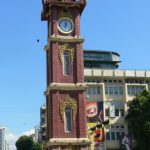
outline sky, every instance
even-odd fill
[[[41,105],[45,103],[45,97],[43,93],[46,89],[46,60],[44,47],[47,43],[47,27],[46,22],[41,22],[40,15],[41,15],[42,7],[41,0],[29,0],[23,1],[17,0],[9,1],[1,1],[0,10],[0,126],[6,127],[8,132],[13,136],[7,136],[14,139],[26,132],[32,130],[35,126],[39,124],[40,118],[40,112],[39,112]],[[87,5],[81,17],[81,35],[85,40],[84,45],[84,49],[95,50],[103,50],[114,51],[120,54],[121,63],[119,69],[127,69],[150,70],[150,8],[150,0],[87,0]],[[40,42],[36,42],[38,38]],[[14,148],[10,149],[14,150]]]

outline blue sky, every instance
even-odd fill
[[[0,84],[0,125],[5,126],[15,134],[19,135],[39,124],[39,113],[40,106],[46,101],[43,93],[46,89],[46,62],[45,58],[44,45],[46,45],[47,34],[47,29],[46,22],[41,22],[40,17],[42,7],[41,5],[41,1],[33,0],[22,1],[18,0],[14,0],[12,1],[1,1],[0,10]],[[120,65],[120,69],[131,69],[150,70],[150,8],[150,0],[89,0],[81,18],[81,36],[85,38],[84,49],[105,50],[114,51],[118,52],[121,56],[120,58],[122,62]],[[37,43],[36,39],[40,39],[40,43]]]

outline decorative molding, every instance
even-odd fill
[[[54,4],[49,4],[49,8],[53,7],[52,6],[65,7],[66,7],[66,3],[52,3]],[[70,8],[75,7],[81,8],[81,7],[79,3],[67,3],[67,7],[69,8],[70,6]]]
[[[72,83],[51,83],[47,88],[47,89],[44,93],[45,96],[48,96],[50,91],[53,90],[61,90],[65,91],[65,90],[69,91],[67,90],[71,91],[73,90],[73,91],[77,90],[81,90],[85,91],[88,86],[84,83],[70,84]]]
[[[62,65],[63,63],[63,55],[65,51],[69,51],[70,52],[71,62],[72,63],[73,63],[74,55],[74,50],[75,52],[74,48],[70,47],[68,43],[67,43],[63,45],[62,45],[60,49],[59,50],[59,58]]]
[[[67,146],[72,145],[90,145],[91,143],[91,141],[87,138],[51,138],[53,139],[49,139],[49,141],[47,143],[47,147],[52,146],[54,146],[57,145],[55,146],[60,145],[69,145]]]
[[[76,37],[70,36],[62,36],[56,35],[53,35],[49,36],[49,42],[53,41],[56,42],[61,42],[74,43],[72,42],[77,43],[83,43],[84,41],[84,39],[80,37],[74,36]]]
[[[64,100],[60,100],[60,102],[59,109],[62,120],[64,123],[64,116],[65,108],[68,107],[72,109],[73,111],[73,120],[75,120],[77,113],[77,101],[73,99],[69,96],[67,96]]]
[[[73,15],[72,17],[71,13],[65,12],[62,10],[59,15],[58,19],[60,19],[64,17],[67,17],[71,19],[72,20],[74,20]],[[67,9],[67,8],[66,7],[66,9]]]

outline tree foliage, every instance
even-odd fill
[[[150,149],[150,143],[149,145],[150,139],[150,92],[145,90],[146,91],[144,91],[138,95],[130,102],[129,107],[128,114],[126,118],[126,119],[128,122],[129,130],[133,133],[136,143],[136,149],[139,150],[146,150]]]
[[[21,136],[16,142],[16,144],[17,150],[42,150],[42,148],[40,144],[34,142],[32,137],[28,136]]]
[[[34,143],[32,150],[42,150],[42,146],[38,143]]]

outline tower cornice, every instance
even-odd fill
[[[51,36],[49,36],[49,43],[50,41],[63,42],[69,42],[73,43],[71,42],[79,43],[83,43],[84,41],[84,39],[80,37],[74,36],[62,36],[56,35],[58,36],[53,35]]]
[[[49,84],[49,85],[45,93],[45,95],[48,95],[51,90],[61,90],[66,91],[64,90],[68,91],[69,89],[69,91],[76,90],[83,90],[84,91],[87,87],[85,83],[75,83],[77,84],[69,83],[53,83]]]

